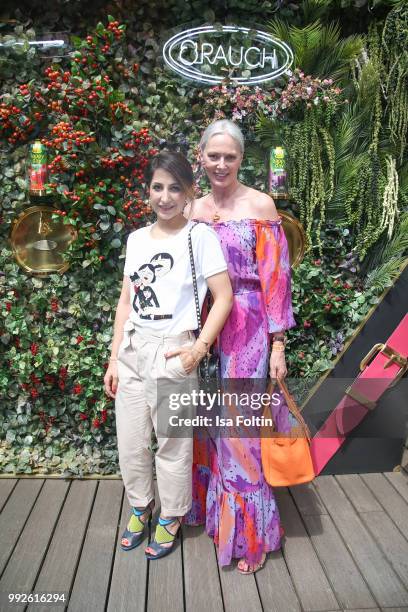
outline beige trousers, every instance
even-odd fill
[[[119,381],[115,402],[116,422],[120,469],[129,503],[133,507],[146,507],[154,498],[154,487],[151,442],[152,428],[156,432],[158,448],[155,454],[156,476],[161,505],[161,513],[165,516],[182,516],[191,508],[192,492],[191,474],[193,442],[191,433],[186,437],[163,437],[163,422],[168,418],[168,393],[183,391],[187,383],[196,385],[197,377],[196,371],[186,375],[179,356],[166,359],[163,355],[168,351],[183,346],[191,346],[195,340],[193,332],[185,332],[176,336],[168,336],[147,334],[134,330],[128,321],[125,326],[124,339],[118,351],[118,373]]]

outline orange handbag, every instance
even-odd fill
[[[262,428],[261,437],[261,454],[263,470],[266,481],[273,486],[290,486],[311,481],[315,476],[310,449],[310,432],[297,406],[284,381],[277,379],[278,386],[290,412],[297,420],[298,426],[292,428],[290,432],[283,433],[277,432],[275,426]],[[272,399],[274,386],[272,382],[269,391],[269,395]],[[271,406],[269,406],[270,417],[272,415]],[[264,417],[269,416],[264,413]]]

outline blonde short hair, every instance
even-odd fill
[[[244,138],[242,133],[240,129],[237,124],[230,120],[222,119],[214,122],[207,127],[203,133],[200,142],[200,150],[203,152],[207,145],[210,138],[216,135],[228,134],[230,136],[237,142],[240,148],[242,156],[244,153]]]

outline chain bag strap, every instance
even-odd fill
[[[197,370],[199,379],[207,385],[212,381],[218,381],[219,375],[219,358],[210,350],[200,362]],[[188,237],[188,241],[190,261],[192,276],[196,311],[199,336],[202,330],[201,312],[198,293],[197,282],[194,259],[192,244],[191,233],[196,224],[189,230]]]

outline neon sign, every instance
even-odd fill
[[[238,84],[243,85],[257,84],[275,79],[286,72],[290,67],[293,61],[293,53],[289,46],[284,42],[265,32],[237,26],[203,26],[182,31],[169,39],[163,46],[163,58],[168,67],[180,75],[186,78],[203,83],[215,85],[227,77]],[[229,38],[228,47],[224,42]]]

